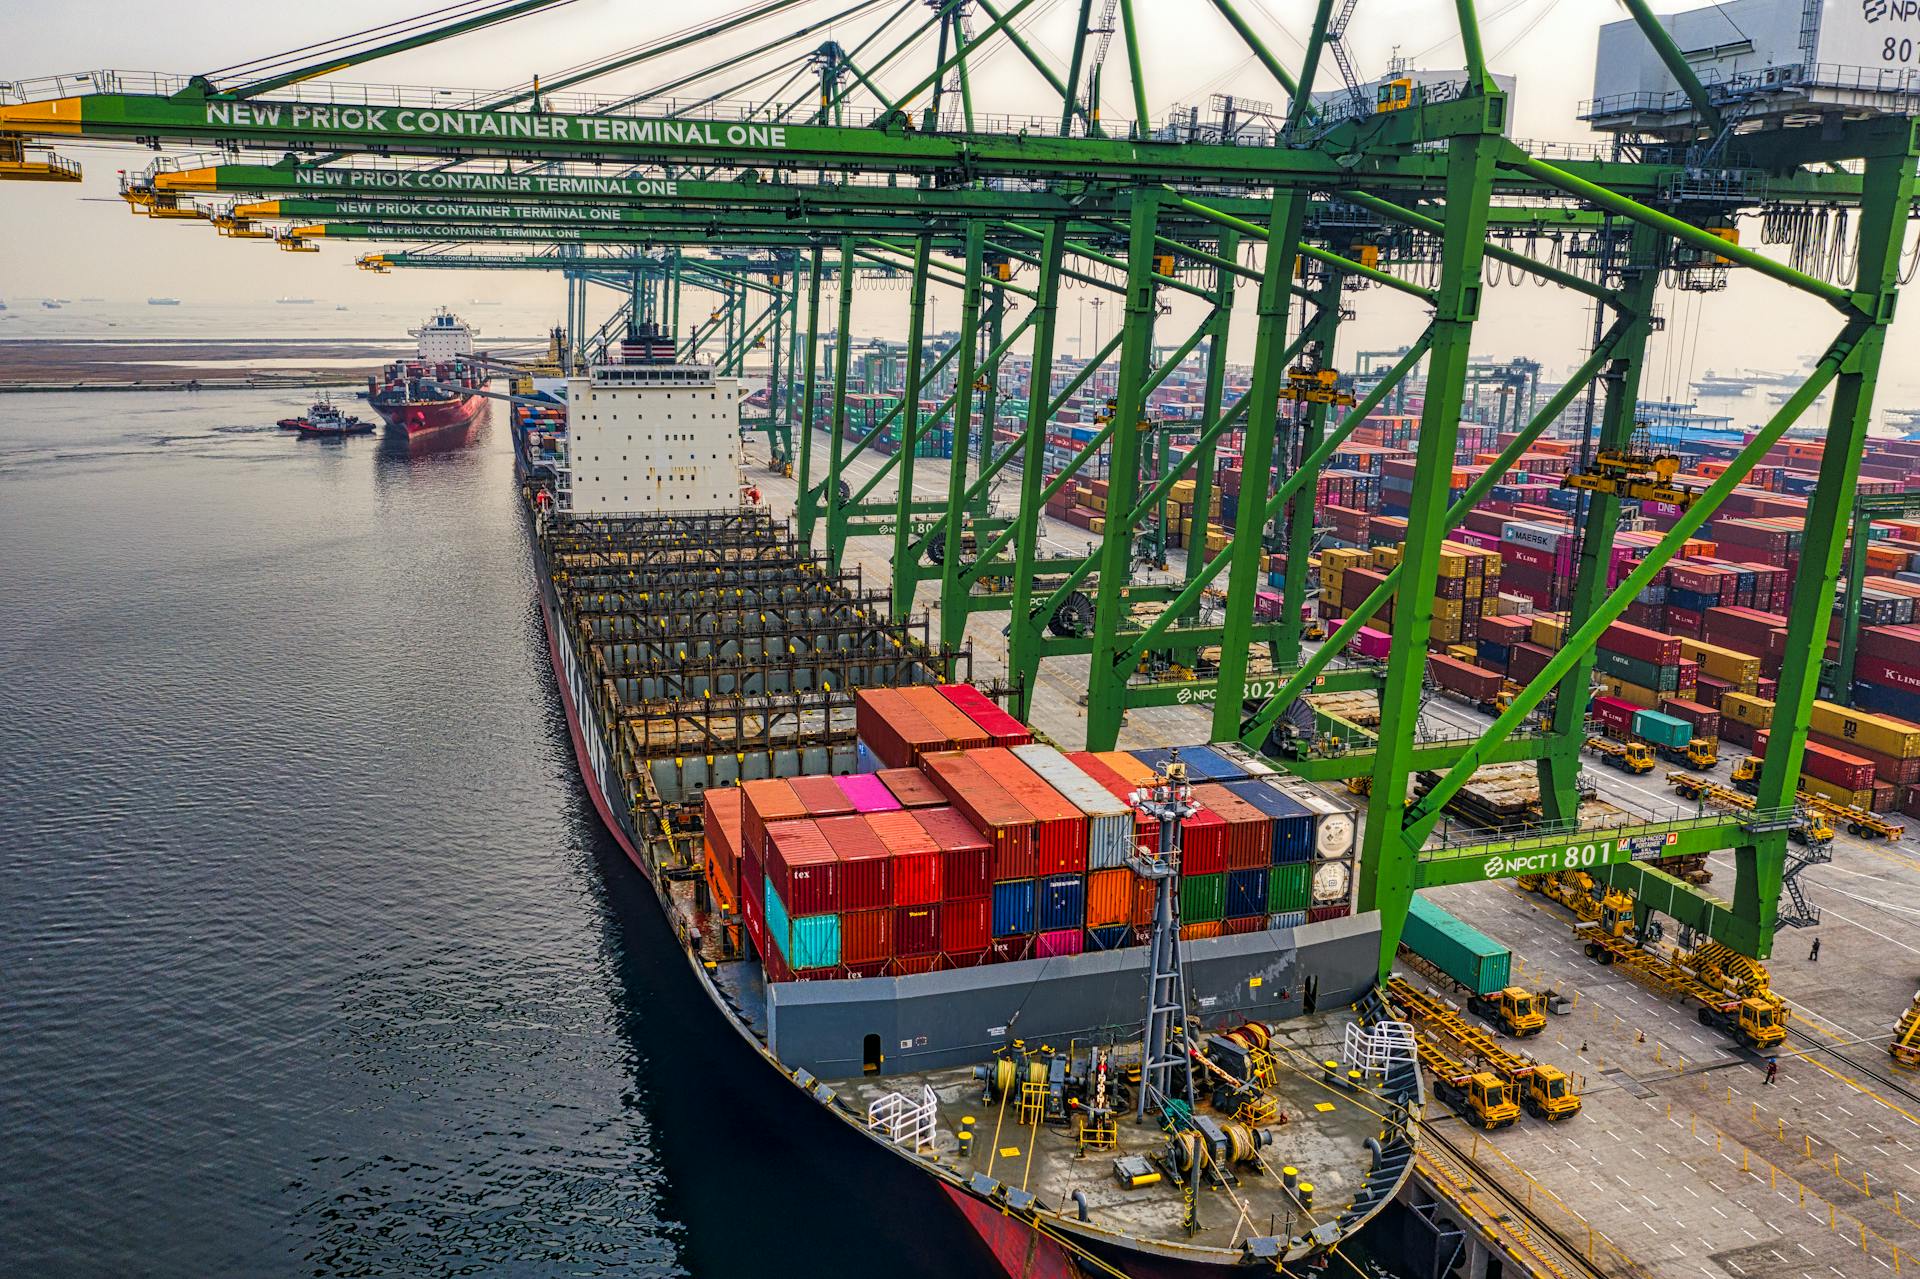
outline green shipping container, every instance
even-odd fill
[[[1595,667],[1603,673],[1655,691],[1672,693],[1677,689],[1679,668],[1675,666],[1660,666],[1637,658],[1597,648],[1594,652]]]
[[[1511,980],[1511,951],[1417,893],[1413,897],[1402,938],[1402,944],[1477,995],[1487,995],[1508,986]]]
[[[1270,914],[1308,910],[1310,903],[1310,878],[1313,866],[1310,862],[1272,866],[1270,870],[1268,908]]]
[[[1693,728],[1690,722],[1662,713],[1649,710],[1639,710],[1634,714],[1634,734],[1649,743],[1673,749],[1685,748],[1692,740]]]
[[[1184,923],[1206,923],[1220,921],[1224,918],[1225,895],[1225,873],[1216,873],[1207,875],[1185,876],[1180,881],[1180,920]]]

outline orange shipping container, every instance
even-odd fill
[[[1219,921],[1205,923],[1186,923],[1180,927],[1180,936],[1182,940],[1194,940],[1220,937],[1223,933],[1223,924]]]
[[[1130,869],[1097,870],[1088,875],[1086,907],[1086,925],[1091,928],[1130,924],[1133,915],[1136,877]]]

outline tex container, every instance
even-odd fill
[[[836,875],[837,909],[843,912],[878,910],[893,905],[893,855],[885,842],[876,835],[866,817],[858,814],[816,819],[816,825],[834,851],[837,860]]]
[[[1086,892],[1085,876],[1075,874],[1064,874],[1045,877],[1038,881],[1037,904],[1037,928],[1042,931],[1068,928],[1081,929],[1085,922]]]
[[[885,847],[891,859],[889,905],[913,905],[937,902],[943,897],[941,844],[921,824],[912,812],[898,809],[867,814],[863,817],[879,843]]]
[[[787,782],[795,797],[805,806],[807,815],[814,818],[845,816],[858,810],[834,777],[821,775],[788,778]]]
[[[984,770],[975,753],[937,752],[924,757],[923,768],[956,810],[963,814],[986,837],[993,851],[993,879],[1032,879],[1037,872],[1034,814]]]
[[[872,774],[882,783],[901,807],[912,809],[945,805],[948,801],[930,779],[918,768],[888,768]]]
[[[853,774],[833,778],[835,783],[852,806],[853,811],[865,814],[902,809],[902,804],[877,776],[866,774]]]
[[[992,941],[992,898],[987,896],[948,899],[940,904],[938,942],[939,950],[948,954],[978,953],[986,949]]]
[[[1034,817],[1035,874],[1084,873],[1087,867],[1087,815],[1041,778],[1008,748],[985,748],[968,753],[983,770]]]
[[[1227,788],[1216,783],[1203,783],[1192,788],[1194,800],[1226,822],[1226,870],[1252,869],[1272,864],[1272,822],[1264,813]]]
[[[1008,747],[1026,744],[1033,740],[1030,731],[1015,718],[977,688],[969,684],[942,684],[936,690],[976,724],[988,737],[990,745]]]
[[[837,912],[839,908],[837,888],[838,858],[832,846],[812,819],[802,819],[775,823],[767,828],[765,867],[765,878],[794,917]]]
[[[1401,943],[1476,995],[1487,995],[1506,987],[1511,981],[1511,951],[1416,892],[1413,896]]]
[[[1189,922],[1204,922],[1217,921],[1224,916],[1226,873],[1183,876],[1180,881],[1179,915],[1182,920]]]
[[[1636,710],[1633,721],[1633,734],[1644,741],[1671,749],[1683,749],[1692,739],[1695,727],[1688,720],[1651,710]]]
[[[859,739],[885,768],[910,768],[917,764],[922,754],[950,748],[949,740],[916,709],[903,698],[900,690],[889,688],[861,688],[855,690],[856,729]]]
[[[1249,777],[1239,782],[1226,784],[1227,789],[1269,818],[1271,831],[1269,864],[1306,861],[1314,855],[1315,833],[1315,815],[1279,785],[1275,779]]]
[[[1133,848],[1135,820],[1134,811],[1056,749],[1047,745],[1029,744],[1011,748],[1015,757],[1083,814],[1086,820],[1087,868],[1093,871],[1124,867]]]
[[[1229,919],[1268,915],[1269,879],[1269,867],[1229,871],[1225,879],[1223,914]]]
[[[941,931],[945,924],[946,904],[924,903],[893,908],[892,942],[895,955],[904,957],[937,954],[942,948]]]
[[[991,745],[991,736],[966,714],[931,685],[902,686],[897,690],[904,703],[916,711],[946,739],[942,749],[979,749]]]
[[[1037,894],[1035,879],[995,882],[992,892],[992,934],[996,938],[1031,934],[1035,931]]]
[[[942,900],[988,896],[993,878],[994,853],[991,842],[960,812],[950,807],[915,810],[911,815],[940,848],[940,895]]]
[[[771,823],[806,818],[808,813],[785,779],[759,779],[744,783],[740,788],[744,798],[742,821],[743,851],[749,850],[764,861],[766,830]]]
[[[1292,863],[1270,867],[1267,906],[1268,913],[1303,911],[1308,907],[1312,866],[1308,863]]]

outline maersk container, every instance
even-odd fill
[[[994,937],[999,938],[1032,934],[1035,930],[1036,886],[1034,879],[995,882],[992,893],[993,907],[992,920]]]
[[[1402,944],[1477,995],[1490,994],[1506,987],[1511,981],[1511,951],[1418,893],[1414,894],[1402,937]]]
[[[1684,749],[1692,739],[1694,726],[1686,720],[1656,711],[1642,709],[1635,712],[1633,723],[1634,735],[1652,744],[1671,749]]]
[[[1206,923],[1221,920],[1224,914],[1226,873],[1184,876],[1180,882],[1179,893],[1180,918],[1186,923]]]

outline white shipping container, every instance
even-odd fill
[[[1352,875],[1348,864],[1340,861],[1319,863],[1314,869],[1311,880],[1311,895],[1315,905],[1326,905],[1349,900],[1352,892]]]
[[[1502,539],[1516,544],[1550,552],[1557,551],[1563,540],[1570,536],[1570,532],[1554,526],[1527,521],[1507,521],[1502,526]]]
[[[1133,810],[1094,780],[1053,747],[1038,743],[1011,747],[1014,756],[1088,817],[1088,870],[1123,869],[1133,849],[1136,820]]]
[[[1357,829],[1354,806],[1305,781],[1289,778],[1278,783],[1281,789],[1315,815],[1315,853],[1321,859],[1337,859],[1351,856]]]

